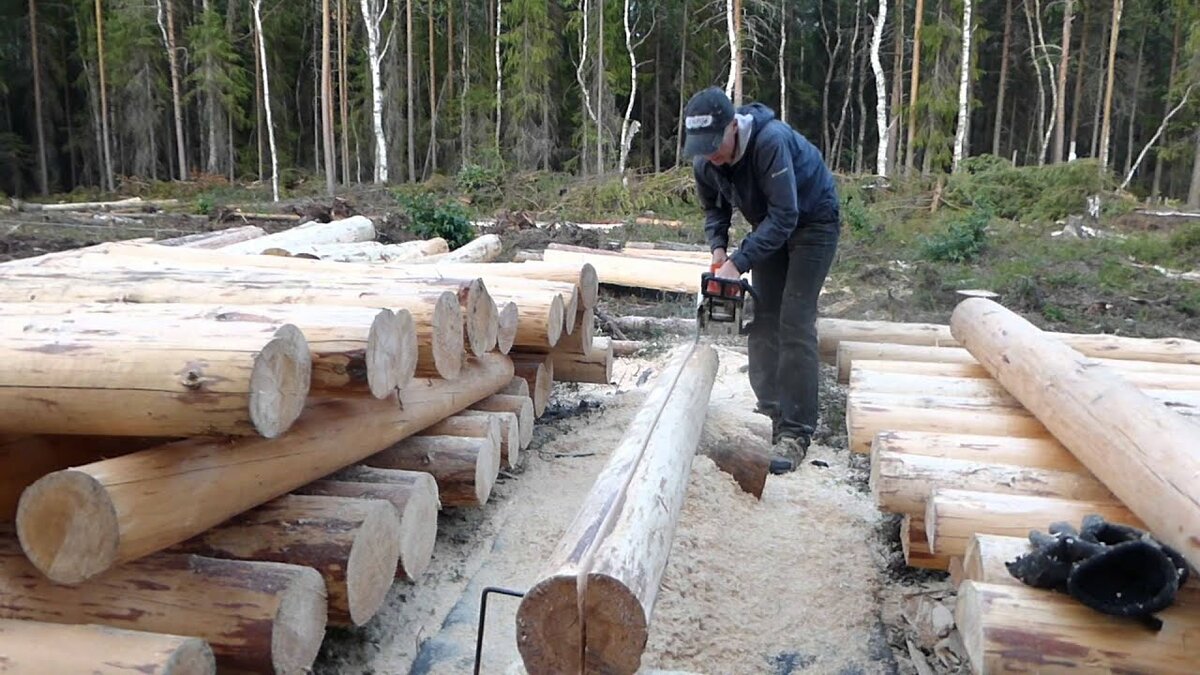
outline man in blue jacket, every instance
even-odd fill
[[[790,461],[793,469],[804,459],[817,423],[819,363],[816,323],[818,297],[836,252],[840,230],[840,205],[834,180],[818,149],[761,103],[753,103],[736,110],[726,94],[715,86],[695,94],[685,108],[686,155],[692,158],[698,195],[705,212],[705,229],[719,277],[735,279],[750,270],[757,299],[748,338],[749,379],[758,401],[757,411],[772,418],[774,454]],[[727,255],[732,209],[737,208],[753,228],[732,255]]]

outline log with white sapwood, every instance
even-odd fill
[[[387,13],[387,0],[361,0],[361,14],[366,31],[366,49],[371,83],[372,103],[372,126],[374,134],[374,182],[381,185],[389,182],[388,143],[384,123],[384,106],[385,92],[382,71],[383,60],[391,41],[391,32],[385,42],[381,45],[381,29]]]
[[[366,466],[383,469],[427,472],[434,477],[438,485],[440,502],[443,506],[460,507],[482,506],[487,503],[500,469],[500,453],[497,434],[482,437],[436,436],[414,435],[364,459],[362,463]],[[354,479],[352,471],[347,477]]]
[[[15,521],[22,546],[30,560],[48,577],[63,584],[87,580],[121,563],[130,561],[186,540],[227,519],[360,460],[459,411],[498,390],[514,376],[511,361],[500,354],[471,359],[459,380],[415,379],[397,397],[385,400],[363,397],[313,400],[285,438],[189,439],[49,474],[23,491]],[[170,513],[170,519],[140,517],[146,513]]]
[[[851,391],[847,396],[846,421],[850,449],[855,452],[868,453],[875,436],[881,432],[919,431],[949,433],[971,433],[993,436],[1010,436],[1024,438],[1050,438],[1050,433],[1034,416],[1019,408],[984,405],[968,400],[943,397],[939,398]]]
[[[175,246],[204,249],[214,249],[265,236],[266,232],[261,227],[253,225],[246,225],[208,232],[204,232],[172,238],[154,241],[154,244],[162,246]]]
[[[554,375],[557,381],[568,382],[581,382],[601,384],[610,384],[612,380],[613,352],[611,339],[603,337],[595,337],[588,354],[568,352],[552,352]]]
[[[510,354],[514,364],[516,375],[526,380],[529,386],[529,395],[532,400],[535,418],[540,418],[548,405],[553,389],[555,378],[553,357],[549,354],[514,353]]]
[[[593,485],[532,589],[524,596],[517,613],[518,646],[526,668],[532,674],[576,672],[634,673],[640,666],[662,574],[666,564],[717,369],[718,357],[710,345],[696,344],[680,348],[674,354]]]
[[[500,422],[500,433],[501,469],[511,470],[520,467],[522,460],[521,450],[528,445],[522,440],[520,423],[516,412],[496,411],[484,411],[464,410],[454,417],[447,420],[463,418],[494,418]],[[517,378],[521,383],[525,381]]]
[[[1200,565],[1200,468],[1200,456],[1193,450],[1200,426],[1147,395],[1107,368],[1090,364],[1074,350],[1048,337],[1023,318],[993,302],[978,298],[961,302],[952,315],[951,326],[957,337],[1003,386],[1028,409],[1137,516],[1146,522],[1154,535],[1177,550],[1194,565]]]
[[[6,598],[0,618],[72,624],[101,624],[121,629],[197,637],[209,643],[221,671],[303,673],[315,662],[326,628],[326,588],[319,573],[308,567],[274,562],[225,560],[180,554],[162,554],[127,563],[88,583],[72,586],[53,583],[30,564],[10,536],[0,538],[0,593]]]
[[[442,253],[448,250],[447,242],[440,237],[427,240],[421,240],[387,245],[377,241],[367,241],[344,243],[328,243],[291,246],[284,249],[293,256],[309,255],[324,261],[370,263],[394,263],[410,261],[418,261],[425,257]]]
[[[258,254],[270,248],[281,248],[290,252],[294,249],[299,249],[316,244],[326,244],[373,241],[376,237],[376,230],[373,222],[365,216],[351,216],[351,217],[324,223],[313,221],[279,232],[222,247],[218,250],[224,253],[249,254]]]
[[[464,414],[473,414],[505,412],[514,414],[517,419],[520,442],[520,450],[528,447],[532,441],[535,418],[532,401],[529,396],[502,394],[495,394],[480,400],[467,408]]]
[[[1079,523],[1087,514],[1099,514],[1107,520],[1144,529],[1143,523],[1123,505],[1114,501],[1082,500],[936,487],[929,493],[924,520],[926,533],[931,551],[939,555],[961,556],[965,554],[970,537],[977,533],[1013,536],[1027,536],[1031,529],[1045,529],[1055,522]]]
[[[169,328],[152,322],[126,324],[77,321],[77,327],[49,316],[40,321],[0,321],[0,432],[146,436],[255,435],[273,439],[288,430],[300,415],[310,388],[312,363],[308,345],[302,333],[292,324],[230,331],[214,342],[215,331],[192,333],[186,323]]]
[[[419,436],[452,436],[491,439],[499,450],[501,458],[500,468],[514,468],[519,464],[520,450],[520,435],[515,413],[496,412],[483,415],[470,415],[461,413],[450,417],[422,431]],[[514,381],[525,382],[520,378],[514,378]]]
[[[410,274],[423,274],[435,269],[437,274],[458,278],[481,277],[490,288],[503,286],[498,277],[515,278],[509,283],[518,284],[520,288],[530,288],[530,282],[542,281],[577,285],[579,290],[581,308],[594,308],[599,292],[599,280],[595,267],[589,264],[560,264],[540,262],[510,263],[486,263],[440,262],[430,269],[395,266],[399,272]],[[561,293],[563,286],[546,288],[557,288]]]
[[[160,208],[179,205],[179,199],[167,199],[145,200],[140,197],[130,197],[111,201],[82,202],[43,203],[20,201],[16,207],[16,211],[39,211],[56,212],[79,211],[103,211],[125,209],[133,207],[141,207]]]
[[[260,332],[265,336],[288,324],[296,326],[307,340],[312,360],[312,390],[368,391],[380,399],[407,384],[415,372],[417,357],[416,328],[408,311],[327,305],[221,305],[186,303],[51,303],[31,302],[27,303],[0,303],[0,314],[10,323],[19,322],[23,331],[61,332],[62,327],[70,325],[72,332],[87,331],[89,335],[134,335],[137,326],[147,325],[149,343],[157,336],[174,332],[194,336],[198,344],[210,339],[212,344],[228,343],[240,336]]]
[[[488,263],[498,258],[502,251],[502,242],[499,236],[492,234],[485,234],[470,241],[456,249],[450,251],[413,260],[412,262],[421,264],[432,263]]]
[[[392,584],[399,561],[401,527],[395,507],[383,500],[301,495],[285,495],[240,515],[168,550],[224,559],[269,561],[301,565],[317,570],[325,581],[328,606],[328,624],[338,626],[361,626],[376,614]]]
[[[399,563],[395,570],[395,578],[413,581],[422,575],[430,563],[437,533],[437,513],[440,508],[437,485],[432,476],[421,472],[405,472],[406,476],[389,483],[375,483],[340,481],[326,479],[315,481],[293,491],[293,495],[310,495],[345,498],[357,500],[383,500],[393,505],[399,519]]]
[[[1196,672],[1196,654],[1189,636],[1200,633],[1200,592],[1182,591],[1174,604],[1155,616],[1163,622],[1163,630],[1150,631],[1133,620],[1110,616],[1095,611],[1065,594],[1023,586],[965,581],[959,587],[955,607],[955,622],[973,673],[1070,671],[1084,668],[1098,672],[1138,672],[1183,675]]]
[[[597,272],[600,283],[605,284],[682,293],[695,293],[699,287],[700,275],[708,269],[702,262],[689,263],[664,260],[648,266],[645,259],[602,250],[552,243],[545,250],[543,260],[549,263],[578,265],[591,264]]]
[[[1028,438],[968,433],[949,433],[910,431],[884,431],[874,437],[871,453],[885,452],[902,453],[906,455],[1021,467],[1090,476],[1090,472],[1064,447],[1053,437]]]
[[[877,152],[876,173],[885,178],[888,174],[889,120],[887,108],[886,81],[880,58],[880,53],[888,12],[888,0],[879,0],[877,16],[874,21],[873,35],[870,47],[870,59],[875,82],[876,104]],[[900,77],[902,73],[894,73],[892,77]]]
[[[88,673],[92,675],[122,675],[131,671],[149,675],[216,675],[216,663],[211,649],[205,641],[196,637],[120,629],[98,623],[75,625],[28,620],[0,619],[0,652],[3,656],[4,672],[11,675],[43,673]]]

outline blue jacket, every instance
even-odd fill
[[[700,155],[694,158],[693,167],[698,195],[705,212],[705,230],[711,249],[728,248],[728,234],[733,208],[737,207],[752,226],[752,232],[730,258],[740,272],[745,272],[785,245],[795,229],[803,223],[831,223],[840,220],[839,199],[832,174],[825,164],[819,150],[801,134],[776,118],[773,111],[759,102],[739,108],[738,113],[751,115],[754,121],[749,144],[740,160],[731,165],[716,166]]]

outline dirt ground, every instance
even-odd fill
[[[728,675],[811,673],[916,673],[903,650],[906,636],[897,610],[904,595],[945,585],[940,580],[897,570],[895,530],[871,501],[862,460],[848,455],[844,442],[815,445],[802,469],[788,476],[770,477],[761,502],[744,493],[706,457],[697,457],[651,624],[651,634],[643,662],[645,668]],[[471,673],[481,592],[488,586],[524,591],[535,583],[547,557],[653,383],[668,355],[661,350],[654,357],[618,359],[612,386],[557,384],[552,406],[540,421],[520,475],[504,477],[483,509],[442,513],[433,561],[423,580],[394,586],[386,606],[368,625],[354,631],[331,631],[314,670],[318,673]],[[736,439],[765,449],[769,424],[752,411],[754,400],[744,373],[744,349],[719,346],[720,366],[701,443],[706,444]],[[505,674],[522,672],[515,641],[516,598],[489,595],[481,672]],[[829,418],[839,415],[838,393],[825,385]]]

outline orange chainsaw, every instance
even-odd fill
[[[701,274],[701,286],[697,306],[697,339],[702,335],[716,336],[721,335],[730,336],[745,335],[753,319],[753,307],[757,297],[751,285],[744,278],[730,279],[720,278],[716,274],[721,265],[713,264],[708,272]]]

